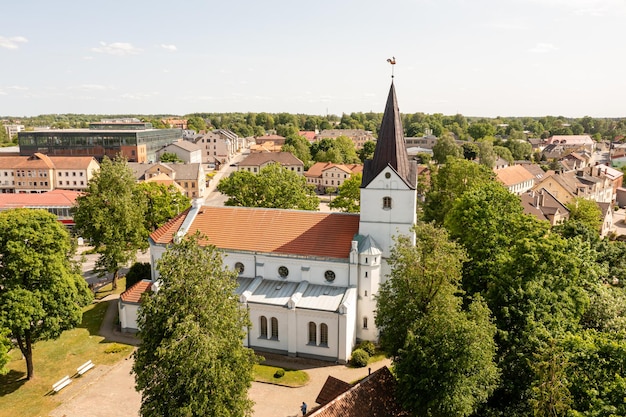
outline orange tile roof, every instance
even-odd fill
[[[533,180],[535,177],[530,172],[520,165],[514,165],[498,170],[496,173],[498,180],[502,182],[504,185],[509,186],[522,183],[526,181]]]
[[[0,194],[0,209],[20,208],[25,207],[29,208],[44,207],[71,207],[75,204],[76,198],[82,193],[73,191],[56,189],[52,191],[44,193],[12,193]]]
[[[324,213],[309,211],[232,207],[222,207],[202,206],[189,228],[188,235],[199,231],[207,237],[202,243],[210,243],[221,249],[297,255],[339,258],[348,258],[351,247],[351,243],[359,228],[359,215],[343,213]],[[158,244],[169,244],[185,219],[181,217],[173,220],[151,234],[151,239]]]
[[[120,299],[124,302],[129,303],[139,303],[143,294],[151,290],[152,282],[148,280],[143,280],[136,283],[120,295]]]
[[[60,169],[87,169],[92,161],[95,161],[95,158],[90,156],[51,156],[49,157],[53,164],[55,168]]]

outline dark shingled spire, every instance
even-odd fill
[[[388,165],[392,167],[407,184],[413,189],[416,187],[417,181],[416,165],[414,161],[409,162],[408,155],[406,150],[403,130],[400,113],[398,108],[394,84],[392,82],[378,137],[373,159],[365,161],[361,187],[364,188]]]

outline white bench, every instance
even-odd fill
[[[72,381],[69,376],[66,376],[54,384],[53,385],[53,390],[56,392],[58,392],[65,387],[71,383]]]
[[[77,373],[82,376],[85,373],[91,369],[95,366],[90,359],[89,361],[88,361],[79,367],[77,369]]]

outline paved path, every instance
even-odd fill
[[[131,356],[112,366],[99,365],[58,394],[62,404],[50,413],[51,417],[91,417],[138,416],[141,398],[134,388],[134,376],[130,373],[133,361]],[[265,355],[268,364],[285,368],[306,370],[310,377],[310,382],[304,387],[292,388],[254,382],[249,392],[249,396],[255,403],[253,417],[290,417],[300,415],[300,406],[303,401],[309,405],[309,411],[316,406],[315,400],[328,375],[347,382],[353,382],[367,375],[368,368],[353,369],[342,365],[336,365],[325,362],[284,357],[279,355]],[[108,296],[100,302],[110,302],[99,333],[108,340],[135,345],[139,342],[134,336],[122,333],[117,328],[117,296]],[[371,372],[390,363],[387,359],[371,365]]]

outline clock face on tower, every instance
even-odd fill
[[[286,278],[288,276],[289,272],[288,268],[284,266],[280,266],[278,269],[279,276],[282,278]]]

